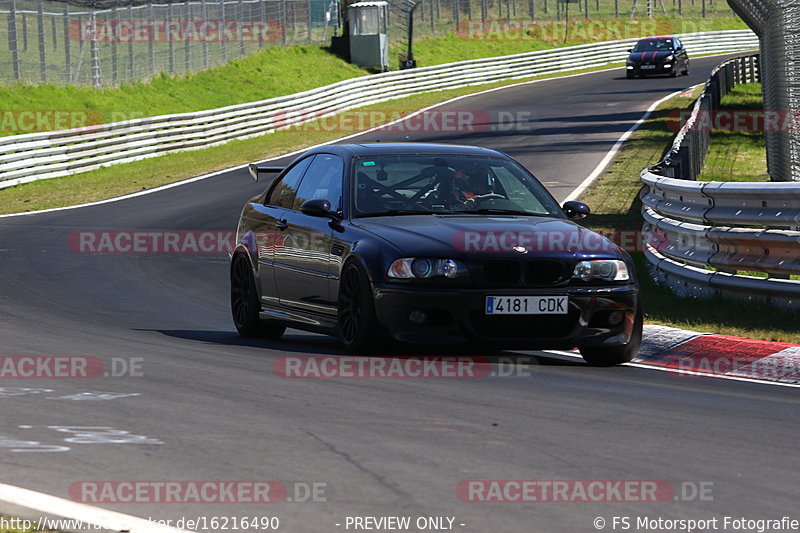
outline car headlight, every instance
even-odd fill
[[[674,56],[673,55],[669,55],[665,58],[665,62],[670,62],[674,60]]]
[[[573,278],[577,278],[587,282],[596,279],[608,281],[625,281],[630,279],[627,266],[624,261],[618,260],[593,260],[589,261],[581,261],[576,264],[573,273]]]
[[[388,270],[388,275],[390,278],[403,279],[410,279],[414,278],[423,279],[439,276],[452,279],[458,277],[467,273],[467,267],[462,263],[452,259],[403,258],[394,261],[390,266]]]

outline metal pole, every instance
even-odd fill
[[[148,64],[149,74],[152,75],[155,71],[154,44],[155,33],[151,33],[148,39],[147,45],[148,49]],[[149,19],[151,23],[155,23],[155,8],[152,2],[149,6]]]
[[[312,0],[307,0],[307,41],[310,43],[312,40]]]
[[[71,44],[69,32],[70,21],[69,4],[65,2],[63,5],[63,30],[65,54],[65,60],[64,79],[65,83],[71,83]]]
[[[38,0],[37,5],[37,23],[38,43],[40,66],[40,74],[41,82],[45,83],[47,79],[46,50],[43,8],[43,0]]]
[[[57,28],[56,17],[52,16],[50,18],[51,22],[51,26],[52,42],[53,51],[57,51]]]
[[[118,62],[117,41],[116,36],[119,26],[119,19],[118,15],[117,4],[115,3],[112,7],[112,29],[111,42],[112,76],[112,84],[116,85],[118,81]]]
[[[135,75],[134,58],[134,49],[133,38],[129,37],[128,42],[128,80],[132,81]],[[128,4],[128,18],[131,22],[133,19],[132,4]]]
[[[226,45],[224,36],[221,33],[220,38],[220,46],[222,58],[223,63],[227,63],[228,59]],[[225,1],[221,0],[220,4],[221,6],[221,16],[223,27],[224,29],[227,25],[227,13],[225,7]]]
[[[169,3],[167,7],[167,18],[165,32],[168,43],[168,67],[170,75],[175,75],[174,52],[174,42],[172,37],[171,26],[173,19],[174,12],[173,11],[173,4]]]
[[[189,72],[191,69],[191,45],[188,33],[187,31],[185,36],[184,51],[184,72]],[[186,0],[185,4],[186,20],[187,24],[193,21],[191,10],[191,6],[189,0]]]
[[[22,16],[22,23],[23,45],[23,52],[28,52],[28,44],[27,21],[27,15],[23,11]]]
[[[13,76],[15,80],[20,80],[20,71],[19,56],[17,46],[16,7],[16,0],[12,0],[8,16],[8,44],[12,59]]]
[[[91,31],[91,38],[90,47],[91,61],[92,83],[95,88],[100,87],[101,83],[100,61],[99,56],[99,49],[97,37],[97,28],[96,15],[93,1],[90,9]]]
[[[202,39],[202,50],[203,68],[208,70],[209,66],[208,46],[208,42],[206,39]],[[201,15],[203,20],[206,21],[208,20],[208,9],[207,5],[206,0],[201,0]]]

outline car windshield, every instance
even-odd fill
[[[672,39],[665,39],[659,40],[650,39],[638,41],[634,48],[633,52],[668,51],[674,48]]]
[[[556,201],[533,176],[513,160],[497,157],[474,156],[401,154],[355,158],[353,166],[353,217],[392,215],[459,213],[484,214],[513,214],[563,217],[562,212]]]

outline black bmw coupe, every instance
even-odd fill
[[[626,75],[629,80],[636,76],[667,75],[674,77],[680,74],[689,75],[689,58],[685,47],[677,37],[651,37],[639,40],[633,48],[628,50],[629,56],[626,62]]]
[[[250,165],[253,176],[271,175],[266,191],[245,203],[238,226],[236,246],[231,256],[231,301],[234,324],[241,335],[279,338],[287,327],[339,336],[347,351],[363,354],[384,346],[387,339],[408,343],[452,343],[477,342],[499,349],[570,349],[577,346],[586,361],[594,365],[611,365],[629,361],[637,352],[641,338],[643,315],[634,270],[629,255],[605,238],[573,222],[589,214],[587,205],[572,200],[561,206],[529,171],[506,154],[485,148],[414,143],[328,145],[309,150],[283,169]]]

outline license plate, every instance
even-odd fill
[[[640,68],[643,69],[654,69],[657,67],[654,65],[641,65]]]
[[[530,314],[534,315],[543,314],[567,314],[567,310],[568,296],[487,296],[486,301],[485,314]]]

